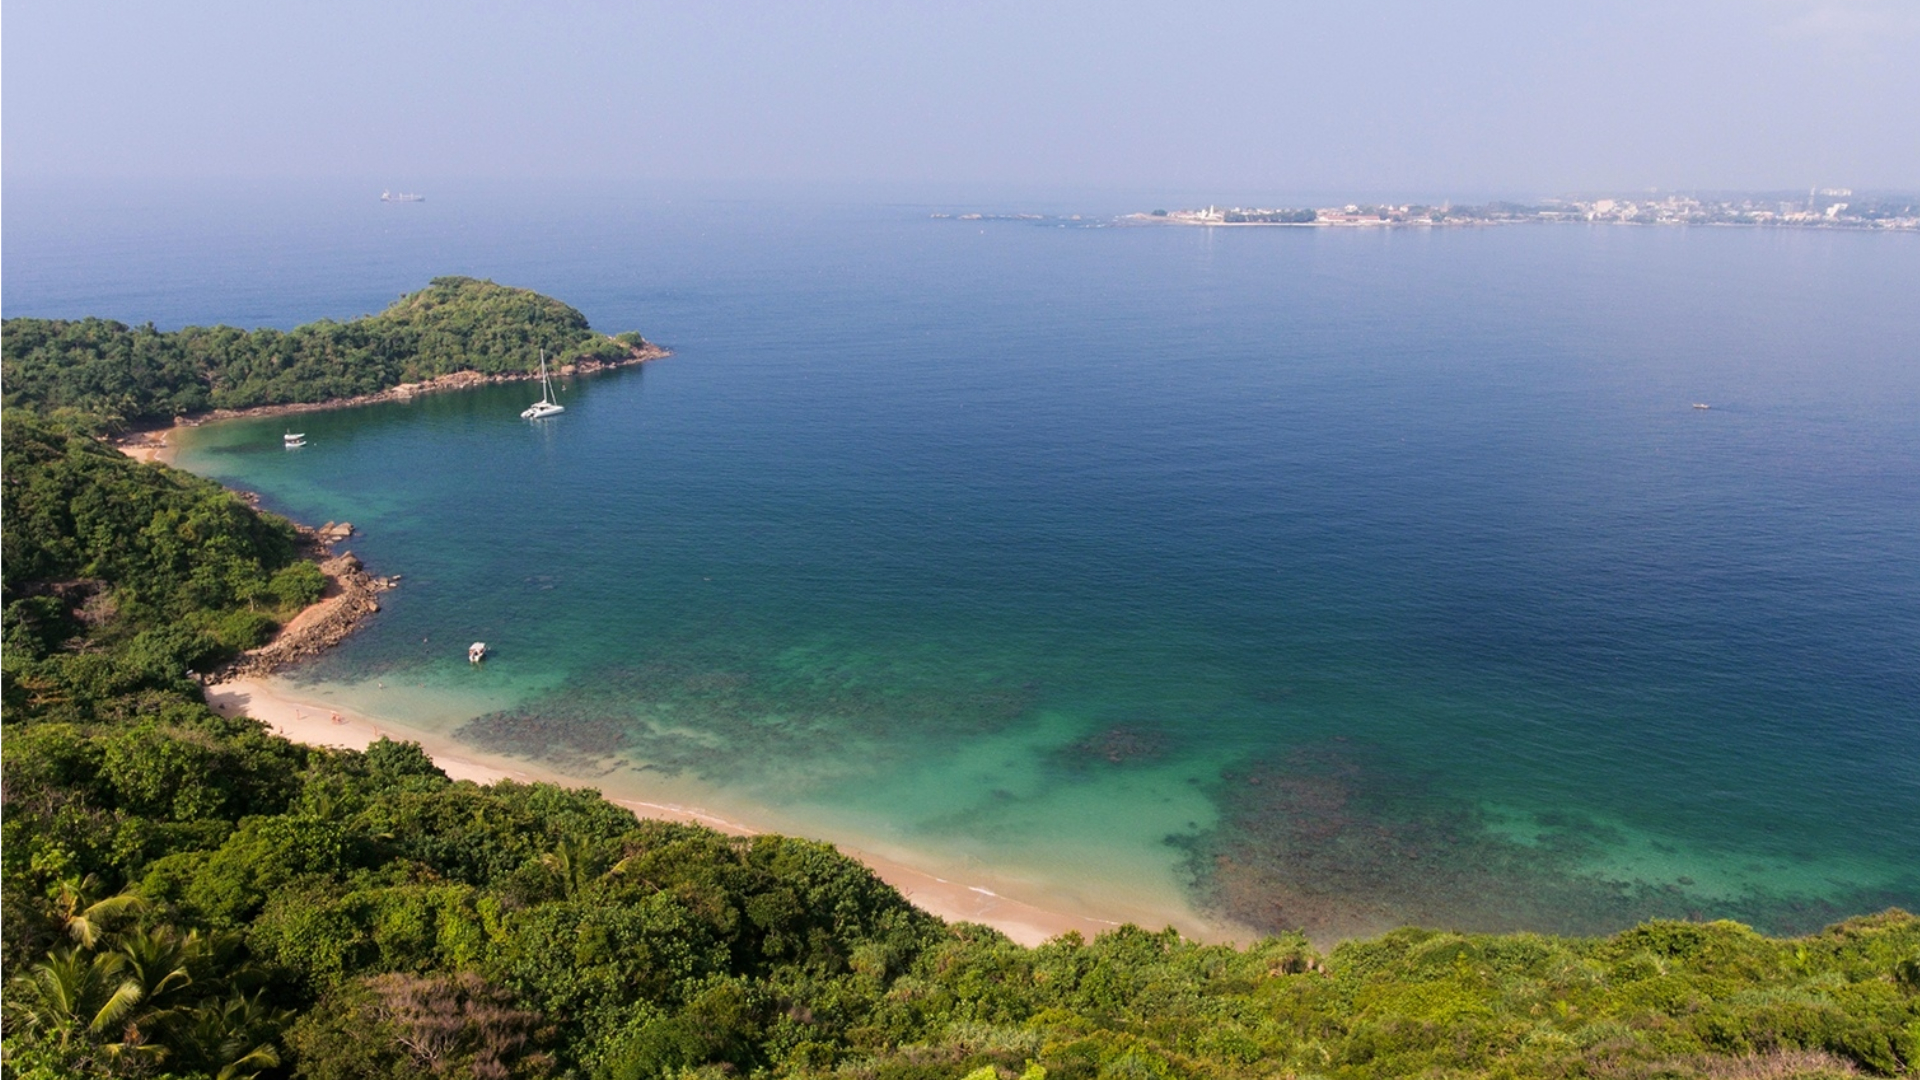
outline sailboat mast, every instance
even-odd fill
[[[542,397],[540,401],[529,407],[521,413],[523,419],[539,419],[563,412],[564,408],[554,401],[550,373],[545,356],[544,347],[539,349],[539,371],[542,388]]]

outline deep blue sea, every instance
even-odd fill
[[[299,677],[367,712],[563,770],[615,792],[665,793],[1095,914],[1339,936],[1409,922],[1482,929],[1607,930],[1650,915],[1728,917],[1785,932],[1920,898],[1920,239],[1901,235],[1569,225],[1418,231],[1114,225],[1133,206],[1108,195],[967,204],[871,194],[444,187],[418,205],[382,205],[371,190],[38,189],[6,187],[4,313],[280,327],[371,312],[442,273],[488,277],[563,298],[608,332],[637,329],[675,354],[643,368],[566,383],[557,420],[523,423],[524,385],[299,417],[310,445],[285,452],[280,420],[237,421],[193,432],[179,461],[302,521],[352,520],[371,568],[405,577],[371,627]],[[1026,210],[1083,219],[965,221],[930,214]],[[463,660],[475,638],[497,651],[481,670]]]

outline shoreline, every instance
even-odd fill
[[[210,687],[250,677],[259,678],[316,657],[348,637],[380,609],[379,594],[397,587],[400,576],[382,577],[368,573],[358,558],[348,549],[335,553],[332,543],[346,539],[354,533],[351,524],[329,524],[317,530],[295,525],[327,582],[320,597],[285,623],[266,644],[247,650],[209,673],[204,684]]]
[[[171,424],[136,429],[108,441],[118,450],[137,461],[172,466],[178,451],[171,438],[176,431],[228,420],[294,415],[397,401],[408,401],[420,395],[509,383],[535,381],[541,377],[536,373],[486,374],[474,371],[459,371],[362,395],[316,402],[264,405],[235,409],[218,408],[176,417]],[[649,342],[629,348],[630,356],[614,361],[588,359],[556,369],[560,376],[591,375],[635,366],[674,355],[669,349]]]
[[[437,766],[452,779],[486,785],[505,780],[520,783],[549,783],[568,788],[599,790],[604,798],[633,812],[635,816],[702,825],[733,836],[753,836],[767,831],[696,806],[609,795],[598,787],[528,762],[480,753],[443,736],[300,696],[259,676],[245,675],[206,686],[207,705],[222,716],[247,715],[288,740],[310,746],[362,750],[382,737],[418,742]],[[1074,931],[1089,939],[1122,923],[1054,910],[1005,896],[980,885],[951,880],[901,861],[833,843],[842,854],[861,862],[918,908],[951,922],[973,922],[989,926],[1028,947]]]
[[[309,746],[363,749],[383,736],[418,743],[450,778],[484,785],[505,780],[592,789],[638,816],[697,824],[740,837],[773,832],[804,837],[803,831],[759,827],[699,807],[608,793],[601,786],[524,760],[487,754],[439,734],[304,696],[272,681],[275,673],[315,657],[351,634],[379,608],[378,593],[394,587],[401,578],[370,575],[349,550],[336,554],[333,545],[354,533],[350,524],[311,527],[295,523],[329,582],[322,597],[289,620],[269,643],[245,653],[204,677],[207,705],[224,716],[248,715],[289,740]],[[1072,931],[1089,938],[1121,926],[1123,922],[1022,901],[979,884],[951,880],[906,861],[827,840],[839,852],[862,863],[916,906],[947,921],[985,924],[1030,947]],[[461,372],[372,394],[323,402],[212,411],[179,418],[171,426],[129,433],[111,443],[136,461],[172,466],[179,448],[172,436],[179,431],[225,420],[294,414],[408,399],[420,394],[532,379],[538,377]],[[1141,913],[1157,924],[1178,925],[1185,936],[1212,942],[1250,938],[1239,928],[1206,923],[1199,914]],[[563,367],[565,374],[590,374],[672,355],[666,348],[634,347],[631,359]]]

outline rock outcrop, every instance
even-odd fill
[[[369,574],[351,550],[332,554],[329,543],[352,534],[351,525],[330,523],[319,530],[302,530],[323,560],[318,565],[328,582],[320,600],[298,613],[268,644],[248,651],[213,673],[207,681],[214,684],[236,678],[268,675],[285,667],[318,655],[350,635],[365,619],[381,610],[378,594],[396,586],[398,580]]]

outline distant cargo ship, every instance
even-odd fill
[[[386,202],[420,202],[425,200],[424,195],[413,193],[396,193],[389,191],[383,191],[381,199]]]

